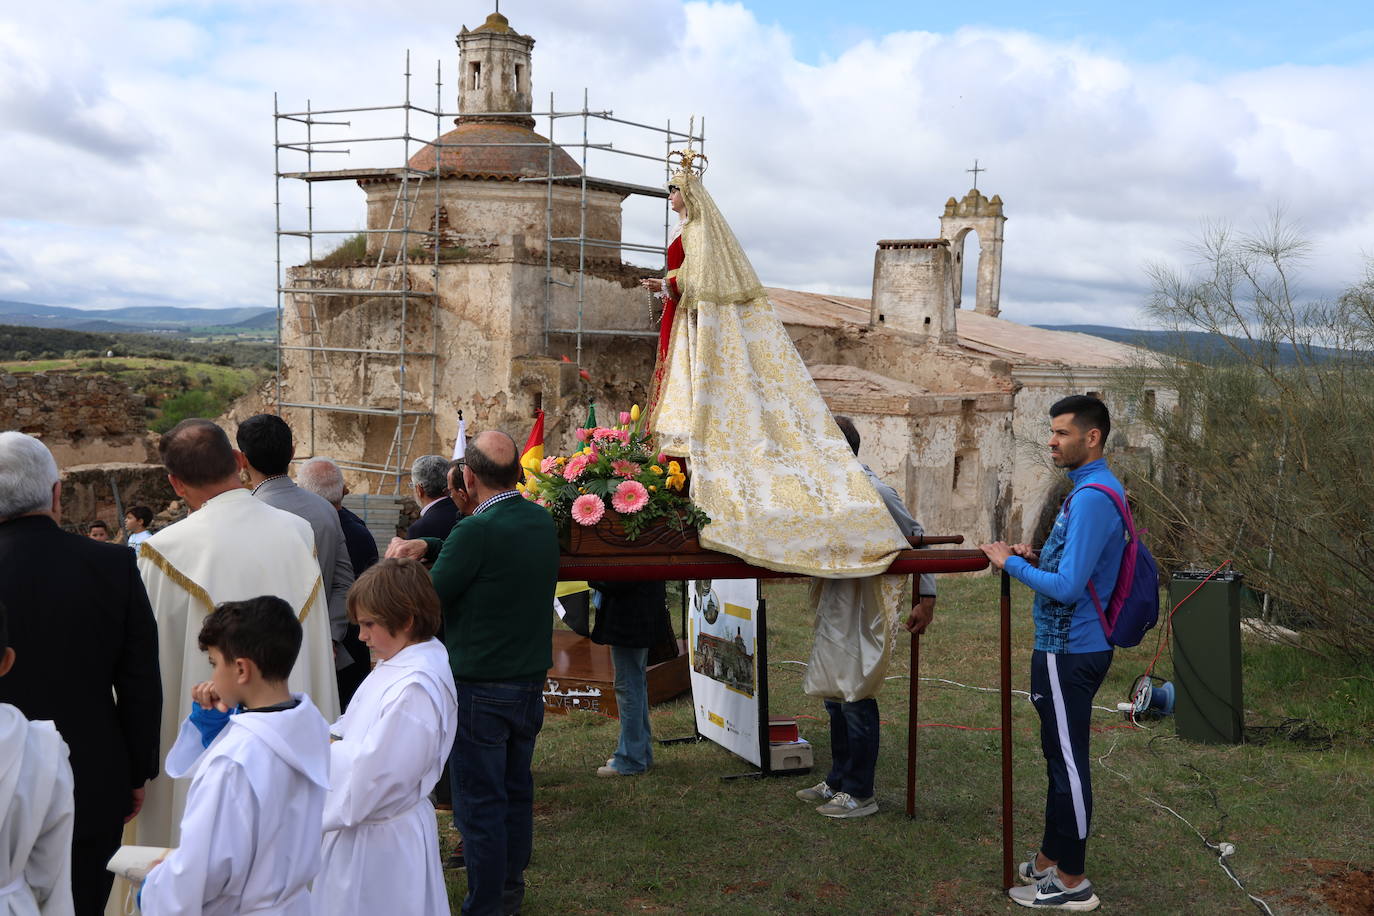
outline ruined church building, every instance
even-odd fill
[[[583,174],[577,159],[534,130],[531,39],[496,12],[479,27],[459,32],[459,114],[455,127],[411,156],[405,168],[333,175],[358,182],[366,197],[368,258],[350,267],[290,267],[283,275],[279,403],[301,442],[297,458],[321,455],[341,461],[355,492],[393,492],[399,475],[420,454],[451,451],[461,408],[470,433],[495,426],[522,440],[537,409],[545,409],[547,452],[570,449],[591,400],[604,412],[644,402],[653,367],[656,325],[637,278],[653,271],[621,262],[622,203],[632,195],[663,197],[662,190]],[[1105,393],[1111,369],[1136,360],[1138,350],[1109,340],[1015,324],[998,316],[1005,216],[1002,200],[974,189],[945,203],[938,238],[877,240],[870,300],[770,287],[769,296],[832,411],[852,416],[864,437],[861,459],[898,491],[929,532],[1030,541],[1061,477],[1047,462],[1047,407],[1072,391]],[[977,261],[975,308],[962,308],[965,248]]]

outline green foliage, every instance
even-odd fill
[[[1303,630],[1302,645],[1374,659],[1374,502],[1367,481],[1367,468],[1374,453],[1374,275],[1333,302],[1303,302],[1293,293],[1296,272],[1307,246],[1277,222],[1258,233],[1241,235],[1219,226],[1207,230],[1199,249],[1201,268],[1187,276],[1159,266],[1153,269],[1155,317],[1184,330],[1200,330],[1246,342],[1231,346],[1231,358],[1208,366],[1192,360],[1186,350],[1123,373],[1118,386],[1161,446],[1163,468],[1151,473],[1140,467],[1129,482],[1162,563],[1213,567],[1230,558],[1252,588],[1270,595],[1271,619]],[[1147,392],[1162,389],[1178,392],[1176,409],[1154,410]],[[1285,344],[1298,356],[1292,365],[1281,360]],[[1314,345],[1328,348],[1319,357],[1311,352]]]
[[[366,259],[367,255],[367,236],[363,232],[346,237],[333,249],[325,254],[310,261],[310,266],[319,267],[340,267],[351,266]]]
[[[0,361],[26,361],[34,359],[37,352],[44,361],[58,359],[59,352],[68,360],[100,358],[112,350],[113,355],[210,362],[225,366],[269,368],[275,364],[275,350],[269,342],[191,340],[173,334],[97,333],[23,326],[0,325]]]

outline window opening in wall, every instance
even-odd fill
[[[962,468],[963,456],[957,454],[954,458],[953,466],[952,491],[958,492]]]
[[[533,413],[536,414],[542,409],[542,391],[535,391],[533,398]]]
[[[1143,397],[1142,407],[1144,414],[1147,418],[1154,416],[1156,409],[1156,394],[1154,390],[1145,390]]]
[[[474,90],[479,90],[482,88],[481,83],[481,63],[477,61],[470,62],[470,88]]]
[[[960,276],[960,301],[958,307],[962,309],[976,309],[978,304],[977,299],[977,276],[979,263],[981,259],[981,244],[976,230],[969,229],[965,231],[957,247],[954,265]],[[973,257],[965,257],[971,245],[974,253]]]
[[[513,90],[518,93],[520,90],[523,72],[523,65],[516,63],[515,68]]]

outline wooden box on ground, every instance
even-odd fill
[[[614,671],[609,647],[600,645],[567,630],[556,630],[553,635],[553,665],[548,673],[544,691],[545,708],[556,713],[579,709],[593,711],[612,717],[618,717],[614,686]],[[679,653],[677,657],[649,667],[647,674],[650,706],[676,697],[690,689],[689,657],[684,641],[678,639]]]

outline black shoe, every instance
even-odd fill
[[[454,851],[449,855],[444,864],[445,870],[460,870],[465,869],[465,862],[464,849],[461,840]]]

